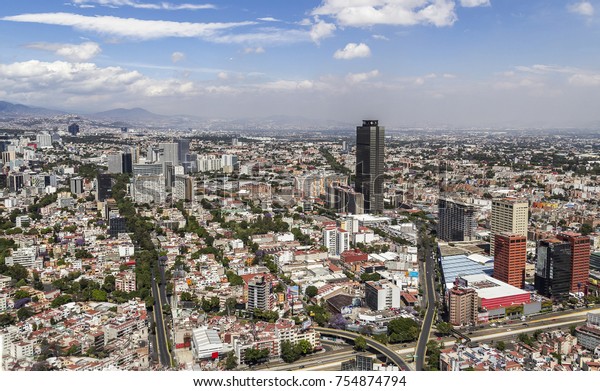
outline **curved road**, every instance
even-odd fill
[[[419,241],[423,250],[423,254],[425,261],[424,265],[425,269],[425,295],[427,303],[427,307],[425,317],[421,329],[415,353],[415,363],[417,371],[422,371],[424,366],[424,362],[426,351],[426,345],[428,341],[435,313],[435,294],[434,290],[435,284],[434,278],[435,274],[435,267],[431,243],[424,243],[421,231],[419,235]],[[419,226],[419,232],[422,229]]]
[[[389,359],[396,365],[400,368],[405,371],[410,371],[410,368],[402,358],[401,356],[387,346],[380,343],[367,336],[364,336],[368,346],[372,348],[385,355]],[[343,330],[332,329],[319,327],[315,327],[315,330],[322,335],[328,335],[354,340],[359,334]]]

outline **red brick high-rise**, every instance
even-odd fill
[[[495,241],[494,245],[495,249],[494,260],[494,278],[521,289],[524,287],[524,281],[526,262],[526,243],[527,241],[525,236],[511,233],[500,233],[495,235]]]
[[[557,238],[570,244],[571,250],[571,292],[583,292],[588,282],[589,276],[590,257],[591,249],[590,238],[574,232],[564,232],[556,236]]]

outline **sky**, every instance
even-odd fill
[[[363,119],[377,119],[388,127],[424,126],[485,127],[600,127],[600,0],[273,0],[230,0],[218,1],[170,0],[25,0],[3,1],[0,10],[0,100],[88,114],[109,109],[142,107],[158,114],[182,114],[213,118],[255,118],[284,115],[356,123]]]

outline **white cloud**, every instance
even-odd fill
[[[212,4],[175,4],[167,2],[153,3],[147,3],[130,0],[72,0],[74,5],[77,5],[82,8],[87,8],[94,7],[94,4],[115,8],[126,6],[141,9],[168,10],[193,10],[212,9],[216,9],[216,6]]]
[[[257,18],[257,20],[268,22],[282,22],[280,21],[282,20],[271,17],[264,17],[260,18]]]
[[[81,44],[46,43],[42,42],[34,43],[26,45],[27,48],[54,52],[57,55],[72,61],[87,61],[100,54],[102,50],[98,44],[94,42],[85,42]]]
[[[472,7],[489,6],[491,5],[490,0],[460,0],[460,5],[463,7]]]
[[[310,37],[314,42],[318,44],[322,39],[332,36],[336,28],[335,24],[326,22],[315,18],[315,22],[312,26],[310,32]]]
[[[265,49],[264,48],[259,46],[255,48],[251,47],[244,48],[244,53],[247,54],[261,54],[265,53]]]
[[[221,80],[227,80],[229,77],[228,73],[224,72],[219,72],[217,75],[217,77]]]
[[[337,23],[343,26],[364,27],[378,24],[411,26],[420,24],[440,27],[453,25],[457,18],[455,11],[455,2],[451,0],[324,0],[321,5],[312,11],[313,16],[328,16],[336,19]]]
[[[600,86],[600,74],[593,74],[577,73],[569,77],[568,81],[571,85],[585,87],[591,87]]]
[[[350,59],[359,58],[369,57],[371,54],[370,48],[366,44],[362,43],[358,44],[354,43],[349,43],[342,49],[340,49],[335,52],[333,57],[336,59],[342,59],[346,60]]]
[[[26,14],[4,17],[0,20],[68,26],[85,31],[91,31],[96,33],[119,37],[144,40],[171,37],[199,37],[207,39],[212,37],[220,31],[242,26],[257,24],[249,21],[226,23],[197,23],[156,20],[143,20],[131,18],[123,18],[111,16],[86,16],[68,13],[40,13],[38,14]]]
[[[594,10],[595,12],[593,5],[588,1],[580,1],[580,2],[568,4],[567,7],[568,11],[572,13],[578,14],[583,16],[590,17],[594,15]]]
[[[197,89],[191,81],[172,79],[152,79],[136,71],[131,71],[118,67],[99,67],[92,63],[71,63],[62,61],[46,62],[32,60],[7,64],[0,64],[0,89],[12,95],[36,97],[50,101],[71,99],[76,97],[83,100],[90,99],[98,100],[114,98],[115,94],[123,94],[133,98],[137,96],[142,97],[173,96],[195,94]]]
[[[362,73],[349,73],[346,77],[346,81],[352,84],[357,83],[363,82],[365,81],[376,77],[380,75],[378,70],[371,70],[373,71]]]
[[[389,38],[385,37],[387,36],[377,34],[373,34],[375,35],[372,35],[372,38],[379,40],[389,41]]]
[[[175,51],[177,52],[173,52],[171,56],[171,59],[173,63],[176,63],[185,59],[186,55],[182,52],[181,52]]]

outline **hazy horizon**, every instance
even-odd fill
[[[340,6],[338,0],[250,3],[234,0],[223,2],[156,2],[140,0],[75,0],[66,3],[37,0],[5,3],[1,14],[0,100],[81,113],[140,107],[162,115],[193,115],[210,118],[256,118],[281,115],[356,123],[365,118],[377,118],[389,128],[417,126],[482,127],[594,127],[600,124],[596,101],[600,99],[600,56],[596,50],[599,28],[598,1],[549,2],[541,0],[521,1],[475,0],[369,0],[346,2],[352,6]]]

